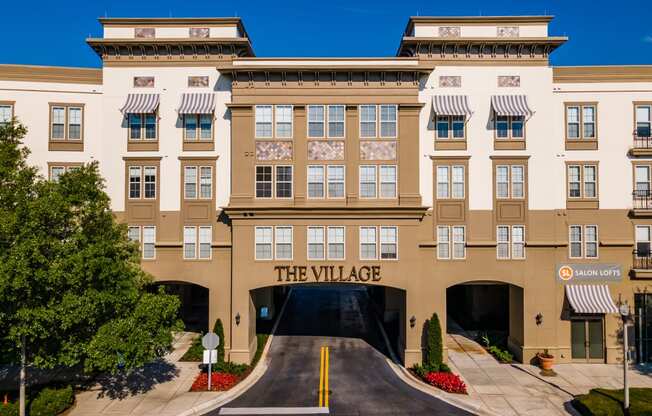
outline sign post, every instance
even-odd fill
[[[211,367],[213,363],[217,363],[217,353],[216,348],[219,344],[220,341],[219,336],[212,332],[208,332],[202,339],[202,345],[205,349],[203,356],[203,360],[204,364],[208,364],[208,391],[211,391]]]
[[[628,412],[629,406],[629,394],[628,371],[628,361],[629,356],[628,343],[628,329],[627,331],[629,312],[629,308],[627,304],[622,304],[619,311],[621,315],[623,322],[623,362],[624,402],[624,406],[625,412]]]

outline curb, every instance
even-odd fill
[[[282,307],[266,343],[258,363],[247,377],[232,389],[227,391],[222,395],[214,399],[209,400],[193,407],[181,413],[176,416],[198,416],[222,406],[235,399],[239,396],[244,393],[257,382],[264,375],[267,370],[270,359],[268,355],[274,335],[292,293],[292,289],[290,289],[287,297]]]

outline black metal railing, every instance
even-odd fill
[[[652,192],[649,190],[638,190],[633,192],[633,209],[652,209]]]
[[[634,251],[633,256],[633,268],[643,270],[652,270],[652,257],[648,251],[646,252],[640,253],[640,256],[638,251]]]
[[[643,130],[638,130],[633,132],[634,140],[634,149],[652,149],[652,135],[650,131],[646,129],[641,129]]]

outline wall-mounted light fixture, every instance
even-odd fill
[[[235,317],[235,321],[236,325],[239,325],[241,318],[239,312],[238,312]]]
[[[415,327],[416,323],[416,319],[414,315],[410,318],[410,327]]]
[[[535,317],[535,321],[538,326],[542,324],[543,320],[543,315],[540,313],[538,313]]]

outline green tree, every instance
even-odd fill
[[[221,319],[218,318],[215,323],[213,331],[219,338],[219,344],[217,348],[218,359],[218,363],[225,363],[225,358],[224,353],[225,355],[224,344],[225,341],[224,336],[224,330],[223,325]]]
[[[96,162],[64,174],[57,183],[43,179],[34,167],[27,165],[28,150],[20,143],[26,132],[24,127],[13,121],[0,129],[0,326],[0,343],[2,360],[21,364],[21,398],[25,392],[25,371],[30,366],[41,368],[82,365],[87,372],[104,371],[113,373],[133,369],[162,356],[171,347],[172,331],[180,328],[177,312],[180,300],[164,293],[148,294],[145,289],[152,279],[139,267],[138,246],[127,239],[126,227],[115,222]]]
[[[432,317],[426,322],[426,354],[424,362],[424,367],[429,371],[439,371],[443,360],[443,351],[441,327],[437,313],[433,313]]]

